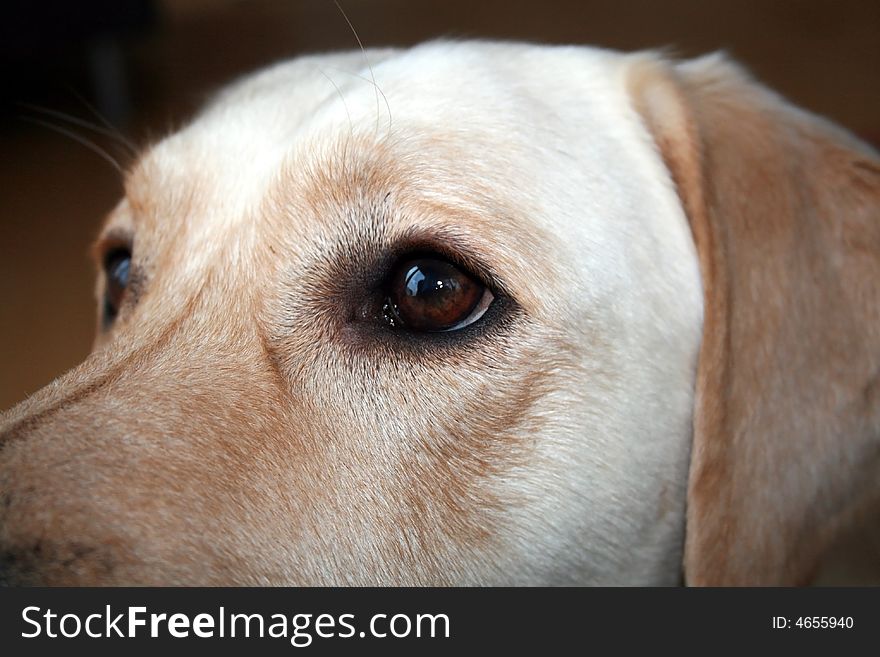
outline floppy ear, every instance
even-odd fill
[[[697,373],[684,564],[685,582],[694,585],[807,584],[831,542],[880,501],[880,160],[875,152],[832,124],[791,106],[718,55],[673,65],[649,55],[634,58],[627,78],[633,102],[669,170],[690,223],[698,254],[704,289],[704,329]]]

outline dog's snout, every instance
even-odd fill
[[[17,583],[10,567],[14,565],[14,556],[4,553],[0,553],[0,587],[14,586]]]
[[[230,581],[238,569],[228,562],[238,560],[222,527],[234,524],[240,512],[252,516],[250,505],[264,501],[260,494],[249,489],[250,456],[241,449],[243,419],[235,415],[252,409],[257,402],[245,403],[239,380],[219,374],[207,379],[182,358],[169,359],[167,349],[177,346],[173,335],[166,344],[155,344],[136,353],[137,368],[124,358],[100,355],[33,396],[30,400],[0,416],[0,582],[9,585],[100,585],[122,583],[151,585]],[[205,344],[196,356],[204,358],[212,346]],[[260,371],[247,378],[260,386]],[[271,389],[259,398],[271,403]]]
[[[32,539],[14,544],[4,546],[0,554],[0,586],[39,586],[74,585],[90,583],[113,583],[114,558],[108,550],[89,545],[61,540],[59,543],[49,543],[40,539]]]
[[[0,587],[7,587],[15,584],[15,580],[12,574],[11,568],[14,564],[14,556],[0,551]]]
[[[82,474],[89,461],[72,449],[66,460],[42,458],[49,443],[65,441],[66,437],[57,433],[58,425],[47,420],[44,431],[39,423],[17,422],[11,431],[0,436],[0,513],[0,586],[67,585],[94,583],[112,583],[114,553],[119,547],[124,554],[126,542],[118,535],[106,531],[108,526],[100,519],[108,513],[99,500],[89,500],[88,479]]]

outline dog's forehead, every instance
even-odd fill
[[[601,151],[614,147],[614,135],[619,129],[622,99],[616,63],[620,57],[599,50],[525,47],[520,45],[436,43],[406,51],[383,51],[302,58],[273,67],[228,87],[190,126],[153,147],[133,170],[128,186],[136,198],[138,189],[155,200],[157,187],[165,188],[165,197],[178,186],[186,189],[185,198],[198,193],[201,204],[216,202],[223,216],[242,217],[260,201],[291,158],[301,167],[320,168],[326,159],[354,154],[334,152],[328,146],[347,145],[344,138],[358,136],[360,146],[395,143],[400,157],[426,171],[433,165],[452,164],[462,178],[475,173],[459,165],[486,162],[486,169],[533,173],[544,159],[545,169],[558,168],[560,159],[595,160],[598,174],[609,166]],[[453,148],[445,150],[429,148],[442,144]]]
[[[664,222],[671,218],[680,233],[684,221],[667,177],[632,108],[625,89],[625,57],[603,50],[479,43],[435,43],[405,51],[383,51],[304,58],[272,68],[229,87],[187,128],[158,144],[142,159],[129,178],[129,198],[140,223],[154,226],[166,243],[187,244],[190,252],[203,252],[221,243],[262,239],[259,227],[269,225],[298,238],[339,239],[340,217],[390,201],[397,211],[380,213],[401,231],[416,221],[440,233],[451,227],[474,237],[490,258],[524,265],[510,269],[549,280],[582,279],[585,266],[636,253],[631,232],[660,233],[658,240],[669,240]],[[620,263],[604,269],[614,275],[590,279],[588,293],[599,295],[618,285],[627,268]]]

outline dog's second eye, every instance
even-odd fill
[[[390,280],[389,292],[383,310],[383,316],[386,323],[393,327],[405,327],[416,331],[439,332],[461,329],[475,322],[484,314],[494,298],[488,288],[473,276],[444,260],[437,258],[425,257],[407,260],[396,267]]]
[[[131,264],[131,252],[127,249],[115,249],[108,254],[104,261],[104,266],[106,278],[106,287],[104,303],[104,309],[105,321],[109,323],[117,316],[127,287],[129,283]]]

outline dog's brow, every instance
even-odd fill
[[[115,247],[126,245],[130,245],[132,241],[131,231],[121,227],[114,226],[108,229],[97,239],[92,244],[89,250],[89,254],[93,262],[100,268],[108,251]]]
[[[121,245],[131,242],[132,236],[130,231],[124,228],[118,227],[114,227],[107,231],[100,239],[100,244]]]
[[[129,216],[132,224],[137,225],[145,219],[167,215],[173,212],[180,212],[192,202],[192,192],[199,187],[197,171],[193,166],[187,169],[184,176],[175,175],[176,171],[168,167],[167,163],[156,155],[152,149],[143,154],[128,171],[125,177],[123,186],[126,200],[130,209]]]

